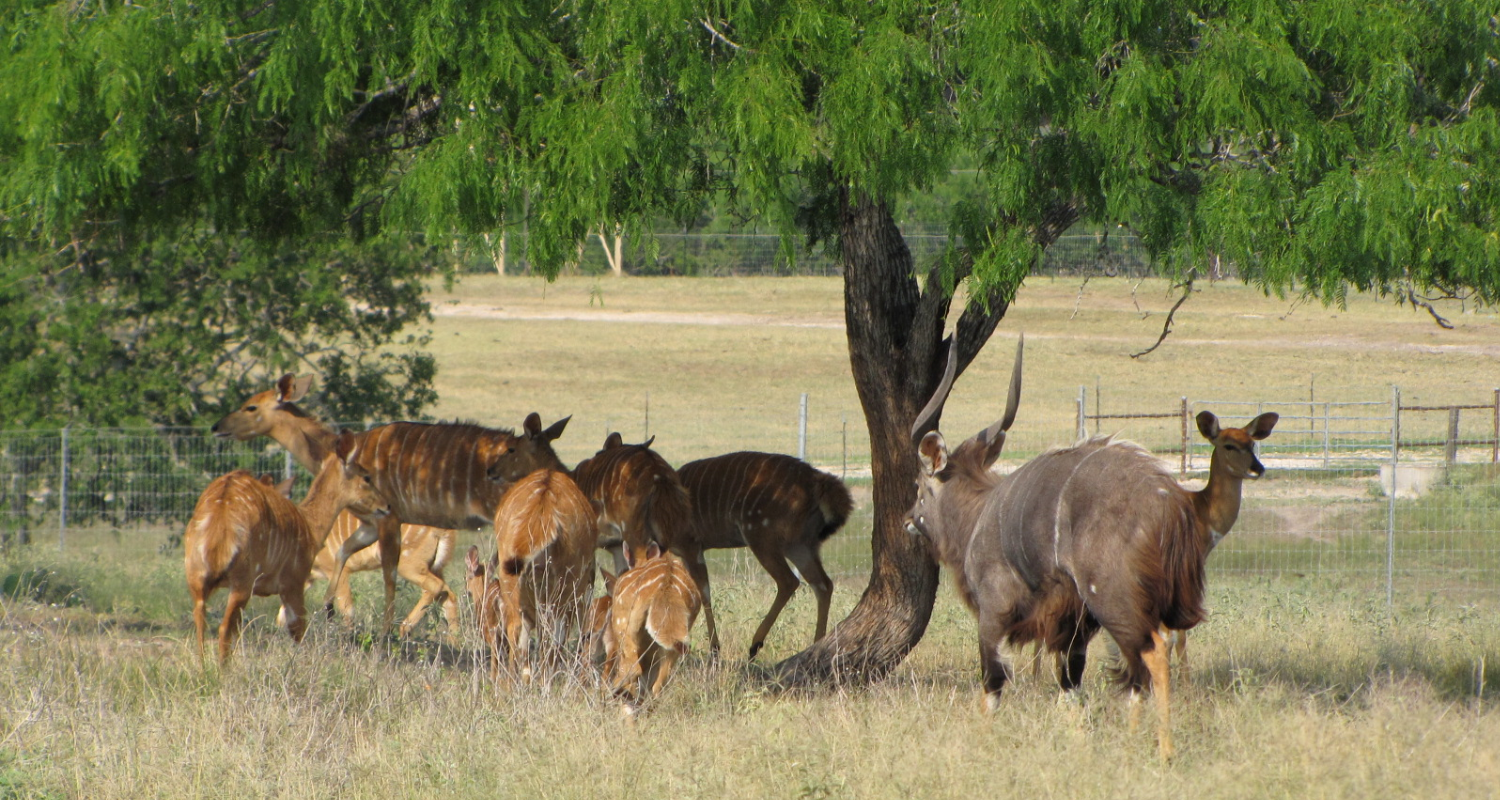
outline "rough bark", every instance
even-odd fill
[[[909,535],[901,524],[915,497],[917,461],[909,428],[939,382],[946,358],[943,334],[951,300],[933,274],[923,291],[913,274],[913,259],[886,205],[874,199],[845,196],[841,201],[840,246],[845,282],[845,314],[852,371],[870,435],[873,485],[872,572],[868,586],[854,610],[819,642],[778,665],[777,674],[782,686],[861,683],[878,680],[897,667],[924,635],[936,598],[940,570],[924,539]],[[957,371],[960,375],[990,337],[1008,307],[1001,292],[993,294],[987,307],[976,304],[965,310],[954,333],[959,345]],[[1036,236],[1047,245],[1078,216],[1078,207],[1071,205],[1052,210]],[[968,264],[960,265],[959,281],[967,276]]]

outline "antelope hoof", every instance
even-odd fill
[[[749,650],[749,660],[754,660],[758,653],[763,648],[763,642],[753,642]],[[714,654],[717,654],[717,648],[713,649]]]
[[[325,604],[324,611],[325,618],[330,621],[333,621],[336,617],[336,610],[333,602],[329,602]]]

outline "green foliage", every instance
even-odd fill
[[[12,601],[21,600],[53,605],[74,606],[83,604],[83,597],[78,586],[61,579],[56,571],[47,569],[28,568],[9,572],[0,578],[0,596]]]
[[[64,797],[62,793],[43,788],[41,781],[32,776],[33,768],[22,763],[22,759],[9,749],[0,750],[0,800],[47,800]]]
[[[799,242],[826,241],[837,252],[841,198],[868,197],[896,211],[931,205],[946,213],[954,241],[944,269],[972,265],[973,297],[1010,298],[1054,237],[1072,223],[1133,228],[1169,274],[1184,276],[1213,254],[1265,289],[1339,301],[1351,287],[1414,301],[1428,293],[1470,294],[1486,304],[1500,298],[1500,50],[1496,2],[1057,0],[948,6],[902,0],[878,3],[795,0],[730,5],[658,0],[390,4],[164,0],[123,6],[31,1],[0,11],[0,230],[12,275],[0,287],[0,322],[28,334],[0,342],[6,399],[23,425],[84,414],[106,421],[126,416],[99,398],[146,396],[152,419],[201,419],[213,392],[182,394],[160,363],[179,349],[231,358],[230,382],[302,359],[365,391],[400,375],[411,389],[382,395],[375,410],[420,408],[428,363],[415,354],[367,356],[419,316],[396,262],[349,258],[345,285],[289,267],[424,232],[431,241],[525,227],[529,263],[549,276],[576,260],[589,232],[620,228],[637,239],[664,218],[685,225],[711,207],[736,220],[766,220],[793,255]],[[245,305],[233,279],[269,270],[287,305]],[[190,324],[226,302],[264,312],[265,325]],[[334,401],[339,411],[375,413],[369,403]],[[973,168],[958,186],[951,171]]]
[[[235,238],[206,234],[147,243],[118,250],[92,250],[81,260],[18,253],[7,261],[11,283],[0,290],[0,315],[8,324],[0,338],[0,393],[7,427],[61,426],[69,421],[110,427],[141,422],[180,425],[211,421],[285,371],[310,369],[320,374],[323,400],[345,420],[415,416],[432,400],[432,357],[410,350],[426,340],[402,331],[429,318],[420,278],[432,269],[424,248],[287,246],[272,248]]]

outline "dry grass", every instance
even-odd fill
[[[870,689],[805,696],[777,696],[738,656],[711,663],[693,654],[654,710],[632,727],[589,681],[559,679],[544,689],[498,690],[468,661],[444,667],[318,625],[302,648],[294,648],[262,618],[253,625],[231,670],[198,666],[184,620],[112,625],[112,619],[11,602],[0,608],[0,669],[11,678],[0,686],[0,797],[598,797],[972,797],[996,794],[1045,798],[1183,797],[1489,797],[1500,778],[1500,715],[1496,711],[1500,625],[1474,609],[1423,607],[1391,611],[1326,586],[1249,584],[1216,587],[1213,619],[1193,638],[1194,679],[1177,693],[1174,728],[1181,756],[1170,765],[1157,763],[1149,713],[1141,731],[1128,730],[1124,704],[1091,666],[1082,707],[1057,702],[1051,683],[1023,672],[994,717],[980,714],[972,653],[973,621],[944,591],[928,637],[891,679]],[[737,654],[761,605],[732,579],[721,597]],[[804,608],[773,637],[785,649],[811,628]]]

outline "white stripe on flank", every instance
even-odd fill
[[[1077,464],[1059,489],[1056,506],[1054,510],[1054,564],[1061,567],[1060,554],[1060,515],[1069,485],[1087,460],[1104,451],[1111,445],[1105,445],[1084,456]]]

